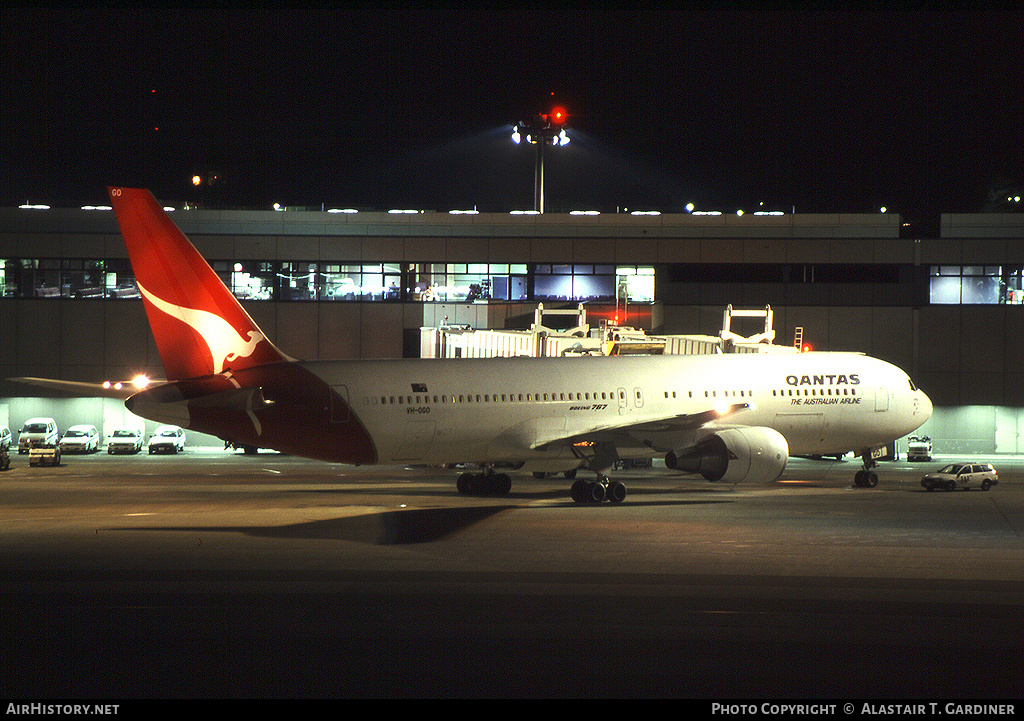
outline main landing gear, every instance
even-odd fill
[[[626,487],[623,483],[611,480],[605,475],[598,473],[596,480],[575,480],[570,489],[570,496],[576,503],[598,503],[606,501],[613,503],[621,503],[627,495]],[[467,472],[460,475],[456,484],[458,492],[463,495],[476,496],[507,496],[511,489],[511,479],[506,473],[497,473],[490,467],[478,473]],[[575,477],[575,470],[564,475],[570,478]]]
[[[867,451],[862,454],[862,460],[865,467],[855,474],[854,482],[856,487],[872,488],[878,485],[878,476],[872,469],[878,466],[877,461],[870,457],[870,451]]]
[[[587,468],[596,474],[596,479],[592,481],[578,480],[573,483],[570,489],[570,497],[577,503],[599,503],[605,501],[620,503],[626,498],[626,486],[620,482],[610,480],[602,471],[612,468],[619,459],[617,449],[613,443],[593,443],[579,444],[573,447],[573,454],[582,461],[581,468]]]
[[[457,480],[457,489],[460,494],[476,496],[503,496],[508,495],[511,489],[511,479],[507,474],[494,472],[493,468],[487,468],[483,473],[462,473]]]
[[[597,479],[593,481],[578,480],[573,483],[570,489],[572,500],[578,503],[599,503],[605,501],[616,503],[622,502],[626,496],[626,487],[622,482],[613,481],[599,473]]]

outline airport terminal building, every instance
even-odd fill
[[[528,327],[539,302],[547,308],[585,306],[592,324],[602,320],[659,334],[719,334],[724,308],[772,308],[778,344],[791,343],[797,327],[814,350],[863,352],[901,366],[934,401],[936,412],[920,433],[932,436],[936,454],[1024,453],[1024,214],[942,215],[940,238],[907,238],[898,215],[776,215],[486,214],[175,210],[172,217],[277,346],[293,357],[304,359],[418,357],[421,328],[448,325],[498,329]],[[105,427],[124,423],[127,410],[112,401],[49,399],[39,389],[5,380],[25,376],[96,382],[144,374],[162,378],[162,370],[115,218],[108,210],[0,209],[0,380],[0,424],[16,429],[30,416],[53,416],[61,427],[86,422]]]

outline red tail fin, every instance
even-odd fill
[[[289,360],[265,336],[208,264],[173,222],[147,189],[107,188],[119,224],[168,380],[179,380]]]

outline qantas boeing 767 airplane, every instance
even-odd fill
[[[875,486],[875,451],[921,426],[931,416],[931,401],[899,367],[860,354],[822,352],[780,355],[740,354],[689,356],[298,361],[285,355],[266,337],[147,189],[109,188],[109,192],[168,381],[129,396],[125,405],[138,416],[214,435],[236,444],[268,448],[315,459],[352,464],[476,464],[482,471],[461,475],[457,486],[462,493],[503,494],[511,489],[508,475],[494,471],[503,467],[563,472],[574,478],[577,467],[590,470],[597,478],[573,482],[570,495],[577,501],[623,501],[626,487],[605,475],[618,459],[662,456],[669,468],[727,482],[771,482],[781,475],[790,455],[829,455],[855,451],[864,459],[855,484]]]

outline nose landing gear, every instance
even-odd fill
[[[878,485],[878,475],[872,469],[878,466],[876,459],[871,458],[870,451],[867,451],[862,454],[862,459],[864,466],[862,470],[858,471],[855,475],[854,483],[856,487],[872,488]]]

